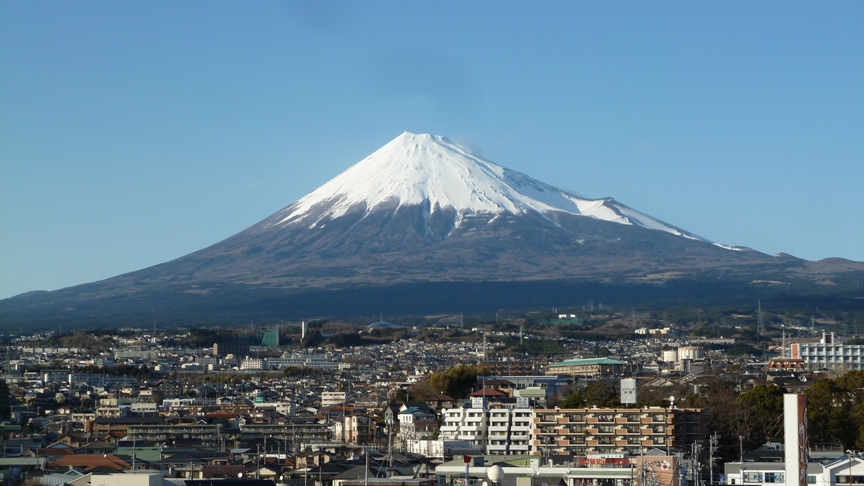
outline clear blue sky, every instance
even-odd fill
[[[40,1],[0,1],[0,299],[31,290],[50,290],[97,280],[171,260],[224,239],[297,200],[404,131],[447,135],[477,148],[488,159],[585,197],[614,197],[625,204],[714,241],[815,260],[835,256],[864,261],[864,2],[730,1],[707,2],[437,1],[432,2]]]

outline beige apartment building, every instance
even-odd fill
[[[561,454],[576,456],[585,456],[589,454],[627,454],[638,457],[642,452],[654,448],[669,452],[680,451],[706,436],[705,417],[701,409],[691,409],[651,407],[639,408],[534,409],[531,453],[540,455]]]

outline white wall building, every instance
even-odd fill
[[[487,454],[528,454],[530,447],[530,438],[532,430],[532,411],[526,408],[516,409],[493,409],[489,411],[488,418],[489,422],[487,450]]]
[[[343,405],[346,400],[346,392],[334,392],[326,391],[321,393],[321,408],[328,407],[338,405]]]
[[[532,410],[527,408],[516,408],[512,409],[500,408],[488,409],[488,402],[484,399],[475,399],[471,408],[460,408],[446,409],[442,411],[443,422],[440,431],[440,437],[444,440],[454,440],[470,442],[472,446],[491,454],[499,455],[506,454],[527,454],[530,450],[530,439],[532,427]]]
[[[864,370],[864,345],[846,345],[835,340],[834,333],[823,332],[822,337],[818,343],[791,343],[791,358],[795,359],[799,358],[804,360],[806,368],[811,371],[828,369],[851,370]]]
[[[426,411],[415,407],[409,407],[400,411],[398,415],[399,431],[398,435],[401,440],[406,441],[414,439],[428,439],[430,434],[435,432],[438,428],[433,425],[437,425],[435,414]]]
[[[263,367],[263,359],[243,359],[240,364],[240,370],[261,370]]]
[[[813,486],[864,485],[864,460],[857,457],[846,456],[827,464],[809,462],[807,469],[807,484]],[[737,486],[777,486],[785,483],[785,462],[727,462],[724,467],[725,479],[725,484]]]

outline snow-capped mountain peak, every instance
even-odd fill
[[[447,208],[455,210],[457,226],[464,215],[481,213],[492,214],[535,212],[547,218],[554,212],[561,212],[667,232],[694,239],[702,239],[621,204],[611,198],[595,199],[580,198],[518,172],[510,170],[479,157],[463,146],[446,137],[405,132],[297,202],[279,212],[270,222],[277,226],[301,224],[314,227],[323,221],[340,217],[353,210],[361,210],[370,213],[381,207],[396,208],[403,206],[427,204],[431,213]]]

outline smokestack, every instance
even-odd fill
[[[806,416],[807,412],[806,401],[806,395],[800,394],[784,394],[783,403],[784,407],[785,471],[785,486],[807,486],[807,468],[809,457],[807,445]]]

